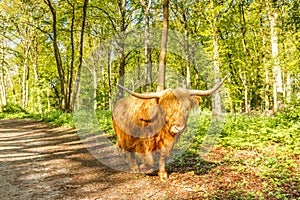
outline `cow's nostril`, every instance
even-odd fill
[[[175,128],[180,131],[184,129],[186,127],[184,126],[176,126]]]
[[[171,128],[171,132],[172,132],[176,134],[184,131],[186,127],[185,125],[173,125]]]

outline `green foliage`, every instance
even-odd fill
[[[63,126],[76,128],[75,127],[73,120],[73,115],[70,113],[68,113],[60,111],[53,111],[43,114],[33,114],[32,116],[34,119],[41,120],[45,122],[49,123],[54,126]]]
[[[12,103],[7,103],[6,105],[1,107],[2,112],[8,114],[24,113],[26,113],[28,112],[19,105],[20,104]]]
[[[296,149],[300,141],[300,123],[299,118],[295,117],[296,114],[292,112],[287,112],[283,113],[279,113],[275,116],[269,117],[262,115],[228,115],[226,119],[226,123],[222,131],[220,143],[224,146],[230,147],[241,148],[261,148],[271,143],[275,143],[282,147],[287,146],[292,150]]]
[[[276,115],[283,119],[287,121],[293,122],[296,123],[300,121],[300,106],[299,102],[294,102],[287,105],[286,105],[285,109],[282,110]]]
[[[112,115],[111,111],[103,110],[97,110],[96,113],[97,118],[100,126],[100,128],[105,134],[110,135],[114,135],[114,132],[112,124]]]
[[[207,69],[214,69],[213,65],[218,62],[221,67],[220,75],[231,74],[225,86],[227,90],[226,109],[232,112],[268,109],[273,106],[272,69],[274,61],[272,57],[272,46],[270,24],[270,13],[278,12],[279,17],[276,22],[278,37],[278,53],[279,65],[282,71],[282,84],[286,85],[283,97],[283,103],[289,98],[289,87],[297,99],[299,95],[299,65],[300,61],[299,22],[299,3],[295,0],[290,1],[285,0],[270,9],[271,0],[263,1],[207,1],[170,1],[170,16],[169,29],[175,30],[182,34],[171,35],[169,30],[169,50],[167,56],[167,68],[172,67],[181,77],[188,78],[192,89],[205,89],[209,87],[206,80],[214,75]],[[56,34],[52,26],[54,23],[52,13],[47,4],[42,1],[25,1],[16,0],[13,5],[4,1],[0,5],[0,29],[1,67],[0,85],[6,89],[4,97],[8,101],[22,102],[23,106],[32,112],[49,110],[59,106],[64,109],[62,97],[71,97],[74,91],[75,77],[78,70],[80,53],[75,50],[79,48],[80,40],[81,23],[83,18],[82,2],[78,1],[67,2],[63,1],[53,3],[56,15]],[[120,78],[120,65],[119,52],[121,43],[110,39],[121,33],[126,36],[126,43],[134,45],[134,50],[126,50],[130,45],[125,45],[125,77],[125,85],[138,86],[145,84],[145,40],[144,32],[146,17],[139,2],[127,0],[124,5],[114,1],[99,1],[91,0],[87,10],[86,27],[84,33],[84,65],[88,71],[97,73],[97,81],[94,77],[88,78],[89,84],[82,82],[81,87],[87,86],[90,90],[94,90],[93,81],[98,82],[95,93],[99,109],[108,109],[112,107],[113,91],[118,89],[114,87]],[[160,18],[162,6],[160,2],[153,2],[149,12],[150,38],[159,38],[153,43],[160,43],[160,35],[161,22]],[[160,49],[156,48],[157,44],[151,44],[150,50],[153,67],[152,76],[153,80],[152,87],[156,86],[157,74],[155,63],[159,63]],[[49,36],[57,35],[58,53],[53,51],[53,39],[49,40]],[[55,57],[59,52],[62,64],[61,74],[59,72]],[[132,30],[140,30],[141,34],[130,37]],[[181,86],[184,80],[175,82],[176,87]],[[219,53],[217,62],[213,62],[213,56]],[[298,114],[294,113],[289,118],[297,118]],[[217,44],[218,50],[214,49],[213,41]],[[15,45],[7,45],[13,41]],[[69,102],[65,102],[70,110]],[[209,102],[202,104],[207,106]],[[172,74],[172,78],[177,76]]]
[[[73,115],[70,113],[68,113],[60,111],[54,111],[41,114],[35,113],[29,113],[20,106],[16,104],[7,104],[7,106],[3,107],[1,112],[0,113],[0,119],[22,119],[29,118],[37,120],[46,122],[54,126],[63,126],[76,128],[75,127],[73,120]]]
[[[0,119],[4,119],[21,118],[25,118],[29,116],[29,113],[18,104],[9,102],[4,106],[0,107]]]

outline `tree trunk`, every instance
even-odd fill
[[[83,59],[83,50],[84,36],[85,26],[86,18],[86,14],[88,2],[88,0],[85,0],[84,3],[83,8],[83,12],[81,28],[80,37],[79,55],[79,62],[77,68],[77,73],[76,78],[74,91],[72,99],[72,104],[74,109],[75,101],[75,100],[79,91],[80,81],[81,74],[81,70]]]
[[[6,106],[7,103],[6,98],[6,90],[4,78],[3,71],[2,72],[3,67],[0,72],[0,92],[1,98],[0,107],[2,106]]]
[[[94,103],[93,107],[96,112],[97,108],[97,81],[98,83],[97,74],[97,70],[98,72],[97,67],[94,63],[93,68],[93,103]]]
[[[287,72],[287,76],[286,80],[287,78],[286,83],[286,97],[287,103],[291,103],[291,94],[292,90],[291,83],[291,76],[289,72]]]
[[[219,52],[218,30],[218,14],[214,13],[212,15],[211,29],[213,34],[213,62],[214,78],[214,82],[217,83],[219,82],[220,69]],[[216,116],[220,116],[222,112],[221,107],[221,98],[219,90],[215,92],[213,102],[213,112]],[[214,1],[212,0],[210,2],[212,9],[214,9]]]
[[[111,76],[111,56],[110,58],[111,54],[111,50],[109,48],[107,54],[107,58],[108,74],[108,78],[109,94],[109,109],[112,110],[112,91]]]
[[[269,91],[270,84],[269,86],[269,70],[267,66],[267,62],[266,55],[263,51],[262,53],[262,58],[265,74],[265,86],[264,97],[265,105],[265,109],[267,112],[270,108],[270,104]],[[264,32],[262,26],[263,26],[262,22],[262,18],[261,17],[261,21],[260,26],[261,24],[260,31],[262,39],[262,44],[264,48],[266,45],[266,41]]]
[[[25,94],[25,107],[27,108],[28,107],[29,93],[29,76],[30,72],[28,67],[26,75],[26,79]]]
[[[34,57],[33,68],[35,80],[35,88],[37,91],[37,102],[38,112],[41,113],[42,113],[42,109],[41,96],[41,91],[39,87],[39,83],[38,66],[38,44],[36,41],[35,46]]]
[[[187,19],[185,15],[185,13],[183,13],[184,23],[184,28],[185,44],[185,51],[187,64],[186,65],[186,88],[190,88],[191,86],[191,82],[190,65],[191,60],[190,57],[190,50],[189,37],[189,33],[187,29],[188,28],[187,25]]]
[[[125,37],[126,25],[126,0],[118,0],[118,5],[119,13],[121,17],[120,22],[120,32],[119,51],[119,58],[120,62],[119,69],[119,85],[124,86],[125,65],[125,43],[126,35]],[[118,98],[120,99],[124,97],[124,92],[123,90],[119,88],[118,94]]]
[[[49,113],[51,109],[50,96],[50,89],[47,88],[46,94],[47,96],[47,110]]]
[[[38,83],[39,85],[39,79],[37,69],[37,63],[33,65],[34,69],[35,83],[36,86],[37,92],[37,100],[38,112],[41,113],[42,113],[42,108],[41,97],[41,93]]]
[[[216,32],[215,32],[213,36],[213,58],[214,72],[215,78],[214,82],[217,83],[219,82],[219,78],[218,77],[220,73],[219,64],[219,51],[218,36]],[[214,111],[215,114],[217,114],[217,116],[221,115],[222,112],[221,107],[221,98],[219,90],[215,92],[213,103]]]
[[[150,42],[150,19],[149,14],[151,6],[152,0],[148,0],[148,5],[146,5],[146,0],[140,0],[141,3],[144,11],[145,19],[145,57],[146,71],[145,88],[147,92],[149,92],[151,88],[152,78],[152,63],[151,59]]]
[[[70,71],[69,75],[68,90],[68,96],[66,104],[66,109],[69,111],[73,110],[72,109],[71,96],[72,96],[73,78],[74,65],[75,57],[75,53],[74,36],[74,32],[75,14],[75,6],[68,0],[69,5],[72,7],[72,11],[71,28],[70,32],[71,48],[71,56]]]
[[[6,106],[7,103],[6,98],[6,91],[5,82],[4,73],[5,59],[4,61],[5,57],[5,54],[4,39],[5,38],[1,37],[0,45],[1,49],[1,57],[0,80],[0,92],[1,98],[0,107],[2,106]]]
[[[99,61],[98,54],[94,51],[92,52],[93,62],[93,97],[94,107],[93,105],[94,110],[97,110],[98,106],[97,101],[97,90],[98,76],[97,78],[98,70],[98,65]],[[102,81],[104,84],[105,80],[105,70],[103,65],[102,67]],[[88,40],[89,42],[89,48],[92,49],[96,45],[92,44],[92,40],[90,36]],[[105,97],[103,97],[103,101],[105,105]]]
[[[0,74],[0,92],[1,98],[0,107],[2,106],[6,106],[7,103],[6,98],[6,91],[5,82],[3,70],[3,64],[1,65]]]
[[[25,44],[24,55],[23,71],[22,78],[22,85],[21,83],[22,91],[22,108],[26,108],[28,104],[28,84],[29,72],[28,63],[29,57],[28,59],[29,53],[29,49],[30,47],[28,43],[26,46]]]
[[[268,94],[269,88],[270,87],[269,84],[270,80],[269,82],[269,71],[266,64],[266,60],[267,59],[263,58],[264,59],[263,63],[264,61],[265,71],[265,82],[266,84],[265,89],[265,93],[264,97],[265,101],[265,110],[270,110],[270,99]]]
[[[185,57],[186,61],[184,65],[183,65],[185,68],[182,73],[187,76],[186,77],[184,84],[183,82],[183,87],[188,88],[192,87],[191,86],[191,71],[190,73],[191,67],[191,61],[192,63],[190,52],[189,34],[188,25],[188,19],[186,11],[186,8],[184,4],[180,4],[180,10],[179,8],[177,12],[180,14],[180,20],[179,20],[183,27],[184,33],[184,44],[183,42]],[[185,69],[185,73],[184,71]]]
[[[162,31],[161,48],[160,57],[158,73],[158,82],[157,91],[161,91],[164,90],[165,86],[165,79],[166,59],[167,45],[168,29],[168,25],[169,7],[169,0],[163,0],[163,24]]]
[[[244,14],[244,10],[243,3],[241,3],[240,6],[240,23],[242,24],[241,28],[242,36],[243,54],[243,65],[244,67],[243,72],[243,76],[242,81],[244,89],[244,112],[247,113],[250,111],[250,104],[248,96],[250,92],[248,86],[248,79],[247,75],[248,73],[247,62],[246,58],[248,57],[248,52],[246,42],[246,23]]]
[[[53,19],[52,26],[53,36],[51,37],[53,44],[53,46],[55,57],[57,68],[60,80],[60,92],[61,90],[60,103],[61,108],[64,112],[66,110],[67,92],[66,90],[65,75],[61,58],[60,51],[58,45],[57,34],[57,30],[56,26],[57,24],[57,20],[56,11],[51,2],[53,1],[49,0],[44,0],[45,3],[49,8],[51,12],[52,16],[52,21]]]
[[[278,109],[278,93],[283,93],[283,87],[281,74],[281,70],[279,66],[280,62],[278,55],[279,55],[278,42],[277,22],[278,18],[278,9],[276,8],[271,8],[274,6],[269,5],[267,1],[268,18],[269,16],[270,26],[270,39],[272,51],[273,67],[273,80],[274,78],[273,85],[273,108],[275,113]]]
[[[13,94],[12,98],[13,102],[17,103],[15,102],[17,102],[16,92],[14,86],[14,85],[10,72],[8,68],[4,63],[4,57],[3,60],[2,66],[3,66],[2,70],[4,70],[3,72],[3,74],[5,70],[5,77],[3,77],[3,81],[4,81],[3,83],[7,82],[4,80],[7,80],[11,89]]]
[[[119,70],[119,85],[124,86],[124,82],[125,68],[125,63],[124,46],[124,42],[123,40],[125,39],[120,39],[122,40],[120,45],[119,56],[120,61]],[[119,100],[120,99],[124,97],[124,91],[121,89],[119,89],[118,96]]]

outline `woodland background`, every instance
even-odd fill
[[[139,66],[139,81],[145,81],[144,87],[139,88],[139,92],[156,90],[157,66],[153,64],[160,62],[160,50],[149,47],[149,41],[156,33],[150,31],[163,28],[163,2],[147,0],[83,1],[70,0],[64,1],[17,1],[4,0],[0,4],[0,86],[1,106],[15,105],[32,112],[44,113],[55,110],[70,111],[80,83],[80,72],[84,59],[91,55],[96,48],[109,39],[117,35],[122,35],[123,42],[132,30],[140,30],[146,46],[136,51],[125,52],[124,42],[115,44],[118,56],[114,56],[114,61],[102,66],[94,71],[95,79],[95,109],[108,110],[112,108],[112,91],[117,90],[116,84],[119,83],[133,89],[131,83],[124,81],[122,77],[135,66]],[[167,53],[166,62],[186,80],[186,87],[194,89],[205,89],[209,88],[203,77],[207,72],[197,65],[199,57],[203,60],[202,65],[210,66],[221,77],[229,73],[230,77],[226,83],[226,110],[235,113],[239,112],[264,111],[271,113],[299,101],[300,61],[300,10],[298,1],[290,0],[221,0],[179,1],[169,1],[168,10],[168,28],[179,32],[194,41],[190,44],[188,39],[178,43],[186,56],[182,58],[172,53]],[[206,51],[205,55],[198,52],[199,46]],[[107,56],[113,50],[106,48]],[[206,101],[206,106],[211,105]]]

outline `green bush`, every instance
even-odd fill
[[[274,116],[267,117],[263,115],[258,114],[253,116],[251,115],[240,114],[232,115],[231,114],[227,115],[225,124],[223,128],[222,132],[220,136],[219,144],[226,147],[230,147],[246,149],[251,148],[263,148],[269,144],[276,144],[287,151],[292,151],[296,150],[298,145],[300,141],[300,119],[295,112],[299,111],[286,111],[284,112],[279,112]]]
[[[112,122],[112,112],[108,110],[97,110],[96,113],[97,118],[100,126],[100,128],[104,133],[113,135],[114,133]]]
[[[68,113],[60,111],[52,111],[42,114],[36,114],[32,116],[35,119],[41,120],[45,122],[49,123],[55,126],[60,126],[75,127],[73,120],[73,115],[70,113]]]
[[[7,103],[6,105],[1,107],[2,112],[8,114],[26,113],[27,115],[27,111],[21,107],[21,105],[14,103]]]
[[[280,110],[277,114],[277,116],[284,120],[291,122],[299,122],[300,120],[300,103],[294,102],[285,107],[284,109]]]

